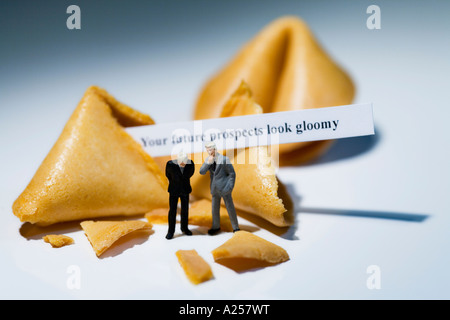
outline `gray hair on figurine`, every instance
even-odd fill
[[[179,163],[186,163],[188,162],[188,158],[186,154],[187,153],[181,152],[180,152],[177,157],[178,164]]]
[[[205,144],[205,148],[217,149],[216,144],[212,141],[207,142]]]

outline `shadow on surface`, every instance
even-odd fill
[[[121,237],[116,241],[101,255],[97,258],[103,259],[116,256],[121,254],[126,250],[131,248],[137,245],[140,245],[146,242],[150,236],[156,232],[152,228],[147,230],[137,230],[129,233]]]
[[[68,222],[60,223],[48,226],[39,226],[32,224],[28,222],[23,223],[19,230],[20,235],[28,240],[41,240],[43,236],[54,234],[61,235],[79,231],[81,230],[80,221],[76,222]]]
[[[300,240],[296,233],[299,227],[299,218],[303,214],[320,214],[346,216],[353,217],[372,218],[403,221],[410,222],[422,222],[431,216],[427,214],[398,212],[390,211],[368,210],[342,209],[301,207],[301,201],[302,197],[297,193],[294,185],[290,184],[284,184],[287,190],[291,196],[293,204],[294,220],[293,224],[291,226],[282,228],[277,227],[262,219],[255,217],[247,217],[247,219],[265,229],[287,240]]]
[[[423,214],[403,213],[399,212],[381,211],[359,210],[336,209],[320,208],[314,208],[302,207],[298,213],[300,214],[305,213],[320,214],[324,214],[346,216],[360,217],[373,218],[386,219],[407,221],[414,222],[422,222],[427,219],[430,215]]]
[[[142,218],[142,215],[136,215],[132,216],[126,216],[95,218],[76,221],[63,222],[57,223],[47,226],[41,226],[27,222],[22,224],[19,230],[20,235],[28,240],[41,240],[43,236],[53,234],[61,235],[76,232],[82,230],[80,223],[83,221],[91,220],[98,221],[117,221],[134,220],[138,220]]]
[[[378,144],[382,137],[379,132],[375,129],[375,135],[371,135],[358,137],[347,138],[337,139],[334,143],[322,156],[315,160],[307,164],[305,164],[306,166],[322,164],[346,159],[358,156],[368,152],[372,150]]]
[[[270,263],[256,259],[248,258],[227,258],[225,259],[220,259],[215,261],[215,262],[224,266],[238,273],[251,272],[259,270],[267,267],[271,267],[280,264],[278,263]]]

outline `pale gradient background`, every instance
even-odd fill
[[[21,1],[1,0],[0,5],[0,218],[0,298],[49,299],[100,298],[193,299],[450,299],[449,259],[450,173],[449,165],[450,95],[448,76],[450,72],[449,1],[39,1]],[[207,238],[203,236],[180,237],[168,243],[164,238],[166,228],[159,228],[148,240],[114,256],[98,260],[80,230],[69,233],[77,241],[74,246],[54,250],[40,240],[27,240],[18,233],[21,224],[11,211],[12,203],[24,188],[55,141],[87,87],[96,83],[127,104],[150,115],[158,122],[190,120],[197,93],[207,79],[234,55],[241,46],[272,20],[286,14],[297,15],[306,21],[325,49],[353,78],[357,87],[355,102],[374,102],[376,136],[341,140],[322,158],[311,165],[279,169],[279,179],[288,185],[296,206],[296,225],[280,238],[263,229],[255,233],[287,248],[291,261],[276,267],[240,274],[213,263],[209,252],[229,238],[228,234]],[[216,279],[195,288],[186,280],[175,259],[175,250],[194,248],[212,264]],[[66,8],[73,3],[81,7],[81,30],[68,30]],[[381,7],[381,30],[368,30],[366,8],[373,3]],[[369,265],[378,265],[381,271],[381,290],[369,290],[366,285]],[[69,265],[78,265],[81,271],[81,290],[70,290],[66,285]]]

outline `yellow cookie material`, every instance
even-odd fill
[[[203,199],[192,202],[189,211],[189,218],[188,220],[189,224],[194,225],[208,227],[210,228],[212,225],[212,204],[211,200],[207,199]],[[222,230],[227,231],[231,231],[233,230],[227,211],[222,205],[220,208],[220,226]]]
[[[43,239],[44,241],[51,244],[53,248],[59,248],[64,246],[73,244],[74,242],[73,238],[70,237],[65,235],[47,235],[43,237]]]
[[[275,20],[264,28],[238,52],[234,58],[205,84],[198,97],[194,112],[194,119],[216,118],[220,116],[223,106],[242,80],[248,83],[252,90],[256,101],[262,108],[264,113],[343,105],[351,103],[353,99],[355,90],[352,80],[344,70],[335,63],[319,44],[305,22],[295,16],[286,16]],[[280,165],[295,164],[310,160],[324,152],[331,145],[328,140],[318,142],[306,142],[280,145]],[[313,148],[309,145],[318,145]],[[297,151],[306,148],[303,152]]]
[[[213,278],[213,274],[210,265],[198,254],[196,250],[178,250],[176,253],[179,262],[189,280],[194,284],[199,284]]]
[[[189,212],[188,224],[193,225],[207,227],[211,227],[212,223],[212,205],[211,200],[207,199],[200,199],[202,200],[197,200],[190,203]],[[149,223],[156,224],[168,224],[168,216],[169,208],[159,208],[151,211],[145,214],[145,218],[147,219]],[[233,231],[231,224],[228,214],[225,208],[221,205],[220,212],[220,221],[222,230],[227,231]]]
[[[152,225],[148,222],[137,220],[131,220],[129,221],[84,221],[80,224],[93,248],[97,256],[99,256],[105,252],[115,242],[120,238],[136,230],[148,230],[152,229]]]
[[[30,183],[13,204],[13,212],[21,221],[44,225],[73,220],[78,220],[111,216],[143,214],[153,209],[167,205],[167,179],[152,158],[125,131],[123,127],[155,123],[151,118],[119,102],[104,90],[97,87],[89,87],[64,128],[60,136],[36,172]]]
[[[149,223],[156,224],[168,224],[168,216],[169,208],[157,208],[145,214],[145,218],[147,219]]]
[[[276,167],[272,157],[273,151],[270,154],[271,147],[263,147],[255,147],[236,150],[231,154],[226,154],[230,159],[236,173],[236,180],[232,195],[235,207],[240,210],[247,212],[260,217],[279,227],[285,227],[293,224],[294,220],[292,210],[287,210],[285,204],[292,202],[288,193],[278,194],[279,186],[275,171]],[[241,82],[238,87],[225,104],[221,116],[223,117],[238,116],[252,114],[262,114],[262,108],[254,101],[251,90],[247,83]],[[198,172],[202,162],[196,162],[196,172],[191,179],[191,183],[193,190],[192,194],[199,198],[206,198],[211,199],[210,188],[210,179],[209,174],[202,176]]]
[[[251,233],[246,231],[238,231],[234,233],[233,237],[217,248],[211,251],[215,261],[223,264],[233,269],[242,270],[250,269],[256,267],[262,267],[281,263],[289,260],[289,256],[286,250],[275,244]]]

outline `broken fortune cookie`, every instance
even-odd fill
[[[232,154],[226,153],[234,167],[236,174],[235,184],[232,195],[236,209],[255,215],[279,227],[284,227],[292,225],[294,221],[293,212],[291,206],[292,200],[287,192],[280,192],[282,186],[276,176],[276,168],[269,153],[271,147],[265,146],[236,149]],[[226,117],[239,116],[253,114],[262,114],[262,109],[253,99],[251,88],[243,81],[236,89],[224,106],[220,117]],[[195,172],[191,179],[192,193],[196,198],[206,198],[211,199],[209,174],[204,175],[200,175],[197,167]],[[196,164],[198,168],[201,164]]]
[[[26,188],[13,204],[13,212],[23,222],[29,222],[44,226],[60,222],[110,216],[143,214],[155,208],[167,205],[167,180],[155,162],[132,137],[125,132],[124,127],[153,124],[153,119],[119,102],[104,90],[93,86],[88,89],[65,126],[60,136],[38,169]]]

